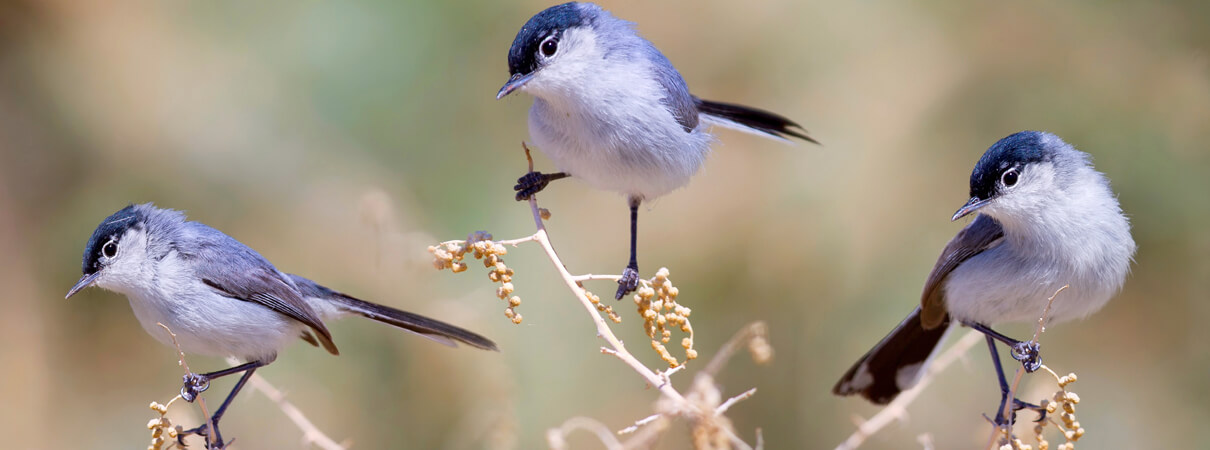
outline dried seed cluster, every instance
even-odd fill
[[[1074,450],[1075,443],[1086,433],[1075,416],[1076,404],[1080,403],[1080,397],[1075,393],[1067,390],[1067,386],[1077,381],[1077,376],[1073,373],[1063,376],[1059,376],[1043,364],[1042,367],[1054,377],[1060,389],[1049,399],[1045,399],[1039,404],[1047,410],[1048,420],[1034,426],[1033,430],[1039,450],[1050,450],[1050,444],[1044,435],[1047,425],[1053,425],[1063,432],[1065,442],[1058,446],[1056,450]],[[1033,450],[1033,445],[1022,443],[1020,439],[1014,438],[1010,441],[1002,440],[1000,450]],[[1053,418],[1056,413],[1060,417],[1058,422]]]
[[[695,449],[719,450],[732,448],[730,437],[734,432],[734,428],[730,419],[723,415],[709,413],[717,410],[723,400],[722,395],[711,376],[703,374],[695,377],[693,388],[686,396],[687,401],[697,406],[699,410],[709,412],[696,416],[692,426],[692,441]]]
[[[686,361],[697,358],[697,353],[693,346],[693,330],[689,320],[691,310],[677,303],[678,290],[668,278],[669,270],[662,267],[650,281],[644,281],[634,296],[639,315],[645,319],[644,328],[651,342],[653,348],[670,367],[677,367],[680,363],[667,349],[664,344],[670,343],[672,333],[669,327],[676,327],[689,336],[682,339],[681,344],[685,351]]]
[[[160,415],[147,423],[147,426],[151,433],[151,441],[147,450],[160,450],[164,448],[165,444],[169,444],[175,442],[179,433],[179,429],[170,422],[166,415],[168,408],[179,396],[165,404],[160,404],[152,401],[148,407]]]
[[[469,251],[475,259],[481,259],[488,270],[488,278],[493,282],[502,284],[496,290],[497,297],[509,303],[504,313],[513,323],[520,324],[523,316],[514,309],[521,305],[521,297],[513,295],[514,287],[511,282],[514,271],[505,264],[501,257],[507,253],[505,246],[492,240],[491,234],[483,231],[478,231],[468,236],[466,241],[449,241],[428,247],[428,251],[435,256],[433,263],[438,270],[449,269],[453,272],[457,273],[465,271],[469,266],[462,260]]]
[[[599,296],[585,289],[584,294],[596,308],[597,310],[606,314],[609,318],[609,319],[615,323],[621,323],[622,319],[613,310],[612,306],[601,303]],[[583,288],[582,283],[579,287]]]
[[[752,336],[748,341],[748,349],[755,363],[760,364],[767,364],[772,360],[773,354],[773,349],[768,340],[768,330],[767,325],[763,322],[759,322],[754,328]]]
[[[1074,450],[1075,444],[1085,433],[1075,415],[1076,406],[1081,398],[1075,393],[1067,390],[1067,386],[1077,381],[1077,376],[1073,373],[1060,377],[1048,368],[1046,369],[1055,377],[1060,390],[1056,391],[1052,398],[1044,402],[1049,414],[1059,413],[1061,424],[1051,419],[1050,422],[1063,431],[1065,442],[1058,447],[1059,450]],[[1042,425],[1035,426],[1035,433],[1041,438]],[[1039,439],[1039,449],[1047,449],[1044,445],[1045,439]]]

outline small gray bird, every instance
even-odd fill
[[[1085,317],[1102,308],[1122,287],[1136,249],[1128,223],[1105,176],[1092,167],[1089,156],[1047,132],[1025,131],[1008,136],[991,146],[977,163],[970,177],[970,200],[952,216],[952,221],[977,211],[978,215],[947,244],[927,279],[920,304],[904,321],[848,370],[832,391],[838,395],[859,394],[877,404],[884,404],[915,384],[953,321],[984,333],[999,377],[1002,401],[997,411],[997,424],[1008,419],[1001,414],[1009,391],[994,343],[998,340],[1011,347],[1013,355],[1030,373],[1042,365],[1036,344],[1014,340],[988,328],[997,323],[1038,321],[1050,297],[1063,285],[1071,285],[1055,300],[1047,320],[1054,323]],[[1014,411],[1025,407],[1039,411],[1038,407],[1012,398]]]
[[[571,3],[551,7],[533,16],[519,31],[507,55],[511,77],[497,94],[497,100],[518,89],[536,97],[529,113],[529,135],[541,150],[553,160],[560,172],[545,174],[533,171],[518,179],[516,200],[525,200],[543,189],[549,182],[569,176],[582,179],[594,188],[619,192],[628,197],[631,219],[630,259],[619,282],[618,299],[637,288],[637,215],[640,202],[657,198],[687,184],[702,165],[714,139],[709,126],[717,125],[785,141],[787,136],[815,142],[799,125],[780,115],[744,106],[703,100],[690,94],[683,78],[662,53],[635,32],[632,23],[617,18],[593,3]]]
[[[92,285],[125,295],[144,330],[163,343],[172,346],[171,336],[156,323],[161,323],[170,328],[183,351],[203,355],[240,357],[248,363],[215,372],[185,375],[181,396],[190,402],[216,378],[242,372],[242,377],[211,419],[215,429],[209,433],[205,424],[181,435],[202,434],[213,448],[224,447],[218,423],[231,401],[255,370],[274,361],[279,350],[295,339],[300,338],[335,355],[339,353],[323,321],[350,315],[358,315],[386,323],[452,347],[457,341],[485,350],[498,350],[494,342],[478,334],[434,319],[364,301],[332,290],[300,276],[280,272],[257,252],[219,231],[201,223],[189,221],[178,211],[158,208],[149,203],[125,207],[107,218],[97,227],[85,247],[81,279],[68,291],[67,298]]]

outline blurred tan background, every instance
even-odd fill
[[[617,430],[648,414],[657,395],[624,365],[602,354],[589,322],[535,245],[509,252],[525,322],[513,326],[480,267],[459,275],[433,271],[425,246],[482,229],[506,239],[533,232],[529,210],[512,200],[512,182],[524,172],[527,96],[493,99],[507,75],[506,52],[519,26],[549,3],[519,2],[18,0],[0,4],[0,280],[4,292],[0,328],[0,432],[6,448],[143,448],[151,400],[167,401],[180,386],[175,354],[143,333],[122,296],[94,289],[65,302],[63,294],[79,276],[82,247],[99,220],[132,201],[176,208],[247,243],[279,266],[351,294],[458,323],[497,340],[501,354],[448,349],[367,321],[349,320],[330,325],[343,354],[338,359],[301,343],[288,349],[261,372],[336,440],[352,439],[357,448],[542,448],[545,430],[573,416],[595,417]],[[724,130],[709,163],[688,187],[658,200],[642,213],[640,261],[644,278],[666,265],[693,313],[698,349],[708,358],[742,324],[768,320],[777,359],[768,367],[738,357],[719,377],[728,395],[756,386],[758,394],[729,411],[741,435],[750,442],[759,426],[770,448],[832,448],[852,431],[851,417],[878,411],[861,400],[830,395],[835,379],[909,311],[941,247],[963,225],[946,220],[965,199],[970,168],[993,141],[1023,128],[1053,131],[1095,157],[1133,221],[1140,253],[1124,293],[1089,320],[1052,327],[1042,338],[1045,361],[1057,370],[1078,372],[1085,448],[1185,448],[1210,446],[1210,350],[1210,236],[1210,27],[1210,2],[747,2],[711,1],[609,2],[603,6],[631,21],[677,65],[698,96],[765,107],[802,122],[825,146],[787,146]],[[914,448],[926,432],[940,449],[982,446],[998,395],[986,353],[978,348],[915,401],[908,419],[872,438],[867,448]],[[626,258],[626,210],[622,198],[565,180],[541,196],[555,244],[573,273],[615,273]],[[242,395],[221,427],[242,448],[296,448],[301,435],[264,396]],[[640,356],[656,365],[628,301],[618,330]],[[674,428],[658,447],[686,448],[684,429]],[[226,366],[220,359],[190,359],[199,372]],[[1053,388],[1039,378],[1025,398],[1038,399]],[[207,393],[215,406],[231,384],[229,379]],[[600,448],[588,434],[576,434],[573,447]],[[1004,332],[1025,337],[1029,325],[1003,327]]]

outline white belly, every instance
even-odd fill
[[[1101,309],[1116,292],[1120,285],[1089,273],[1081,273],[1067,265],[1043,258],[1024,259],[1011,254],[1004,245],[976,255],[958,266],[949,276],[944,286],[949,313],[955,320],[981,323],[987,325],[1006,322],[1035,322],[1041,317],[1051,296],[1064,285],[1070,286],[1056,297],[1048,315],[1050,324],[1083,318]]]
[[[580,112],[572,113],[556,110],[538,97],[530,111],[529,132],[536,146],[553,161],[558,169],[584,181],[592,187],[647,199],[659,197],[687,184],[704,162],[713,138],[706,130],[706,125],[700,123],[697,129],[687,132],[663,109],[626,117],[606,117],[576,108]],[[639,112],[652,106],[635,106]],[[656,103],[655,108],[664,108]]]
[[[133,312],[144,329],[162,343],[172,346],[172,339],[158,323],[164,324],[174,333],[182,350],[188,353],[215,356],[234,356],[248,360],[270,362],[274,360],[278,350],[299,337],[305,325],[258,304],[217,295],[210,287],[202,285],[191,290],[193,295],[167,293],[155,296],[128,296]]]

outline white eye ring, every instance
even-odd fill
[[[114,240],[110,240],[102,247],[102,255],[107,258],[111,258],[115,257],[118,250],[118,245]]]
[[[1004,186],[1009,187],[1014,186],[1019,180],[1019,172],[1015,167],[1004,172],[1001,178],[1001,182]]]
[[[550,58],[557,54],[558,48],[558,39],[557,35],[552,35],[547,37],[540,43],[538,52],[540,57],[549,59]]]

